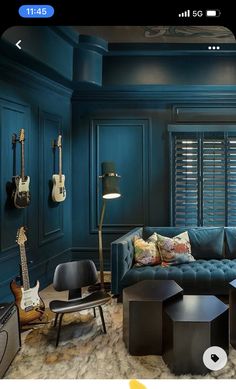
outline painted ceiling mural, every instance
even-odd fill
[[[221,26],[75,26],[74,29],[81,34],[92,35],[98,36],[104,39],[110,43],[166,43],[231,43],[235,43],[235,38],[232,32],[228,28]]]

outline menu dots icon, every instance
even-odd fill
[[[220,46],[208,46],[208,50],[214,50],[212,51],[216,50],[220,50]]]

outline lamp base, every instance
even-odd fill
[[[101,290],[101,283],[99,283],[89,286],[88,290],[89,292],[93,292]],[[111,283],[109,282],[104,282],[104,288],[106,292],[110,292],[111,290]]]

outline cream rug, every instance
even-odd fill
[[[236,378],[236,350],[230,349],[228,364],[220,371],[211,373],[205,376],[173,376],[160,356],[149,356],[135,357],[128,354],[122,339],[122,304],[117,304],[115,299],[104,307],[104,313],[107,329],[107,334],[102,333],[99,311],[96,318],[93,317],[93,311],[64,315],[60,343],[56,350],[55,345],[56,330],[52,325],[52,315],[49,315],[49,324],[38,326],[23,334],[24,341],[21,350],[17,355],[5,376],[6,379],[33,379],[63,379],[127,379],[136,378],[143,379],[204,378],[218,378],[223,379]]]

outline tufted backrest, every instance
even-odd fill
[[[143,232],[143,238],[146,239],[155,232],[161,235],[169,237],[173,237],[185,231],[188,231],[190,241],[191,245],[192,254],[195,259],[220,259],[224,258],[224,227],[185,227],[144,227]],[[235,237],[235,243],[236,241],[236,235]]]

